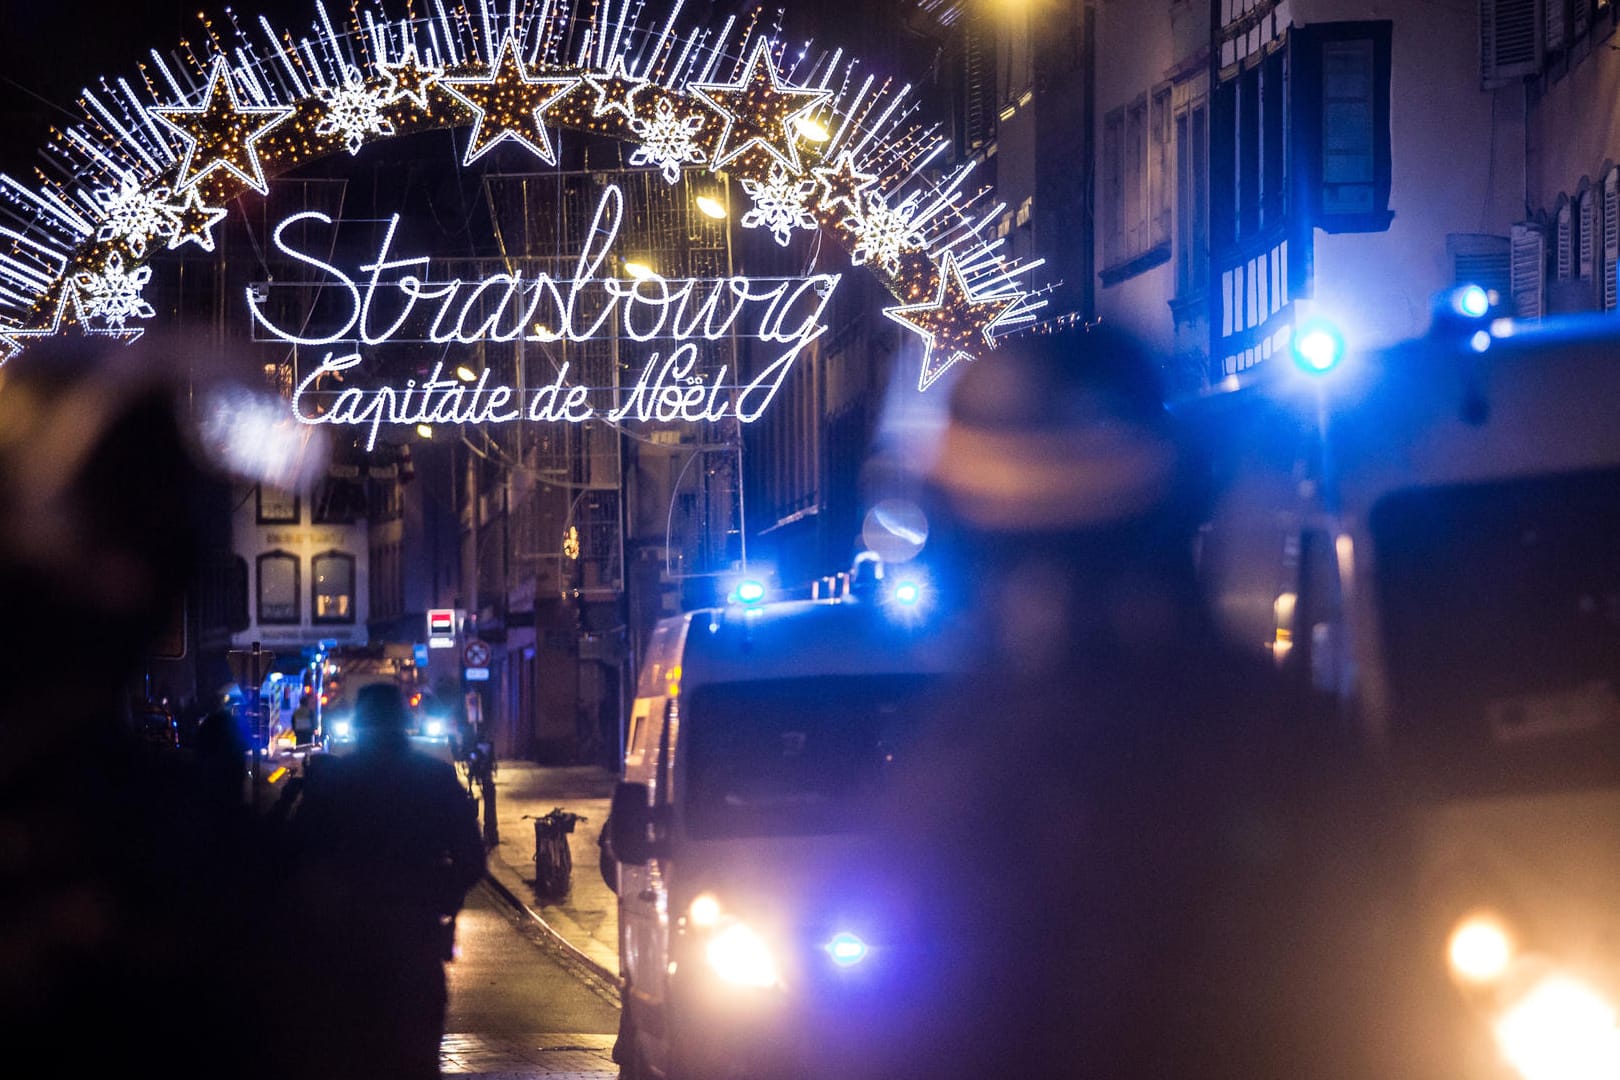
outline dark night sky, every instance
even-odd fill
[[[165,53],[183,38],[200,39],[199,10],[220,18],[227,5],[219,0],[11,0],[0,0],[0,170],[23,176],[30,175],[36,149],[48,139],[49,125],[77,120],[80,115],[75,102],[80,90],[103,76],[136,79],[139,64],[154,47]],[[315,20],[315,0],[241,0],[233,5],[241,17],[265,13],[275,25],[304,25]]]

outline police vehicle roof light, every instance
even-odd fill
[[[749,579],[741,582],[737,585],[734,594],[737,601],[744,604],[755,604],[764,599],[766,592],[764,584],[757,580]]]
[[[852,933],[846,931],[837,933],[824,947],[834,963],[842,967],[849,967],[863,960],[867,953],[867,946],[859,937]]]
[[[1469,284],[1456,289],[1452,296],[1452,307],[1457,314],[1473,319],[1482,318],[1490,311],[1491,297],[1484,288],[1476,284]]]
[[[1300,327],[1293,337],[1293,349],[1295,362],[1302,370],[1315,375],[1324,374],[1337,366],[1344,354],[1345,346],[1342,335],[1335,326],[1325,321],[1317,320]]]
[[[900,582],[895,586],[893,594],[895,601],[900,604],[909,606],[915,604],[920,600],[922,593],[921,585],[917,582],[912,580],[905,580]]]

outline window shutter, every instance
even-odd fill
[[[1566,281],[1574,276],[1574,244],[1571,208],[1566,202],[1558,211],[1556,230],[1556,278],[1561,281]]]
[[[1591,10],[1592,5],[1591,0],[1572,0],[1571,9],[1573,34],[1577,37],[1585,33],[1589,27]],[[1550,6],[1558,4],[1560,0],[1547,0]]]
[[[1604,180],[1603,193],[1603,311],[1614,311],[1617,306],[1617,286],[1616,265],[1620,258],[1620,168],[1611,168]]]
[[[1579,200],[1578,239],[1579,262],[1578,267],[1578,276],[1580,280],[1590,282],[1593,276],[1594,264],[1594,236],[1595,218],[1592,192],[1589,190],[1582,193]]]
[[[1546,51],[1550,53],[1562,49],[1565,44],[1565,31],[1566,25],[1564,9],[1566,0],[1544,0],[1544,42]]]
[[[1544,311],[1544,245],[1542,233],[1538,226],[1528,223],[1512,225],[1510,236],[1511,264],[1510,268],[1512,301],[1515,316],[1522,319],[1540,319]]]
[[[1485,90],[1503,86],[1538,72],[1542,57],[1541,21],[1538,17],[1537,0],[1480,0],[1481,81]]]
[[[1453,285],[1476,284],[1488,290],[1494,290],[1501,298],[1512,294],[1510,237],[1487,234],[1447,234],[1447,249],[1453,264]]]

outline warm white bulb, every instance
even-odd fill
[[[714,198],[707,195],[699,195],[696,199],[696,204],[699,210],[707,216],[714,219],[724,219],[727,215],[724,205]]]

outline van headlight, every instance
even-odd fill
[[[1536,982],[1503,1009],[1493,1026],[1499,1049],[1525,1080],[1609,1080],[1620,1075],[1620,1028],[1616,1024],[1616,1009],[1597,990],[1570,976],[1554,973]]]
[[[724,981],[738,985],[759,988],[771,988],[778,984],[778,971],[770,949],[763,939],[743,922],[733,919],[716,930],[706,945],[705,956],[709,967]]]

